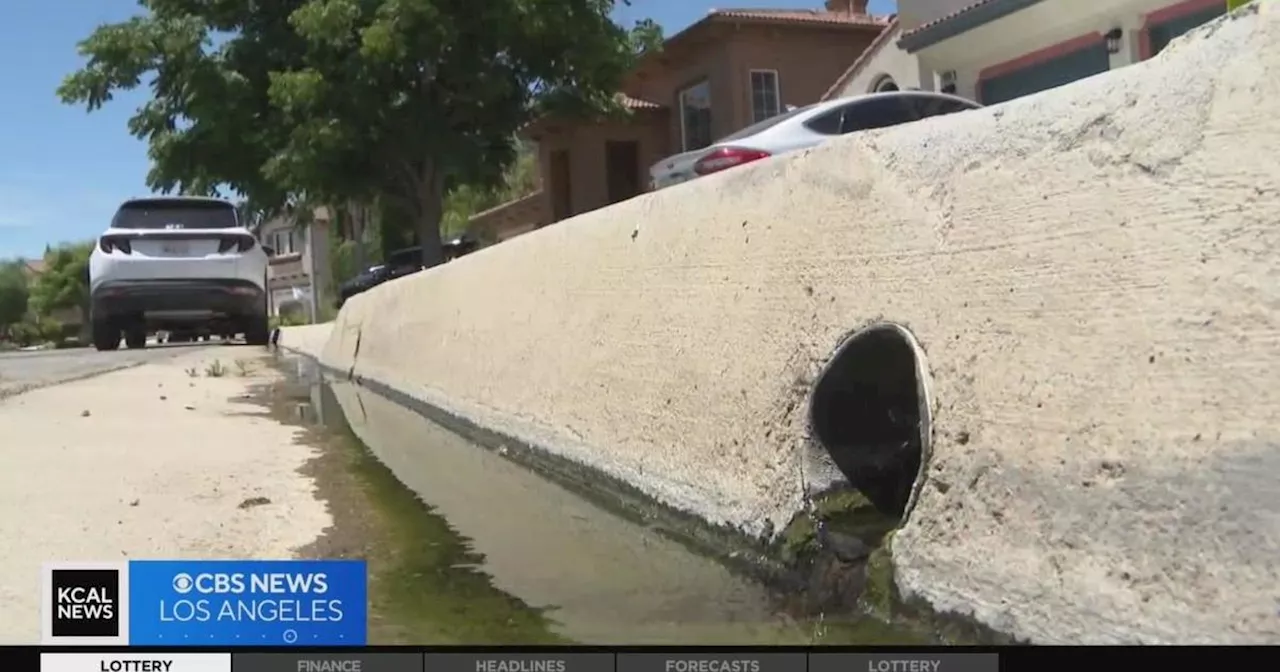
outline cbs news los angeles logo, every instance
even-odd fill
[[[67,563],[46,563],[42,573],[42,645],[103,646],[120,646],[128,644],[128,562],[95,562]]]

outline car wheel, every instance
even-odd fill
[[[92,322],[92,340],[95,348],[99,351],[113,351],[119,348],[121,337],[121,330],[113,323],[107,319],[94,319]]]
[[[125,332],[125,339],[126,347],[130,349],[140,349],[145,348],[147,334],[145,330],[136,329],[132,329]]]
[[[245,328],[245,340],[248,345],[264,346],[269,344],[270,336],[269,322],[266,315],[263,315],[250,318]]]

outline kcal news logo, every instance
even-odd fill
[[[50,645],[264,646],[269,645],[359,646],[365,644],[367,611],[366,596],[367,571],[364,561],[330,560],[262,561],[143,561],[120,563],[64,563],[47,565],[44,574],[44,606],[43,644]]]
[[[59,563],[46,565],[42,578],[42,638],[45,643],[62,643],[74,645],[118,645],[127,642],[127,563]]]
[[[54,636],[117,637],[120,631],[118,604],[119,596],[119,574],[117,570],[71,569],[53,570],[54,612],[52,627]]]

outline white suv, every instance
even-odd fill
[[[149,332],[163,330],[173,333],[207,333],[231,336],[243,333],[247,344],[266,345],[269,338],[266,285],[268,253],[239,221],[234,205],[220,199],[188,197],[158,197],[129,200],[120,206],[108,230],[101,236],[89,262],[93,344],[99,351],[118,349],[122,334],[128,348],[144,348]]]

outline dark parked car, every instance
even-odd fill
[[[370,266],[358,275],[340,285],[338,304],[339,308],[350,297],[368,290],[386,281],[414,273],[423,269],[421,262],[421,247],[416,246],[395,251],[389,254],[384,264]],[[444,258],[446,262],[474,251],[478,246],[477,241],[472,237],[465,235],[443,242]]]

